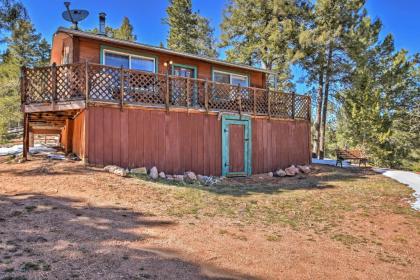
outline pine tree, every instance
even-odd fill
[[[341,133],[349,146],[361,146],[366,149],[376,164],[391,167],[401,167],[404,161],[418,161],[420,142],[419,130],[420,126],[420,120],[418,114],[418,105],[420,101],[420,90],[419,59],[417,55],[410,59],[405,50],[396,51],[392,36],[388,35],[382,42],[374,42],[369,45],[365,44],[356,45],[349,53],[355,63],[354,69],[347,78],[350,83],[350,87],[339,94],[342,104],[343,119],[340,124],[343,128]]]
[[[12,0],[0,0],[0,34],[4,34],[5,32],[9,32],[12,28],[14,24],[17,20],[26,19],[28,18],[26,9],[24,7],[21,2],[19,2]],[[0,38],[0,42],[4,42],[4,38],[2,35]]]
[[[41,39],[41,35],[37,33],[30,20],[24,7],[20,2],[10,1],[2,1],[0,8],[0,26],[5,32],[6,36],[3,41],[6,43],[6,49],[1,56],[0,73],[0,112],[0,142],[5,141],[5,133],[10,125],[18,123],[21,119],[22,115],[20,111],[20,97],[18,92],[19,86],[19,69],[21,65],[31,66],[40,66],[49,64],[50,47],[48,43],[45,39]],[[10,10],[12,14],[7,16],[4,11],[11,7],[15,7]]]
[[[108,26],[105,27],[105,33],[108,37],[118,39],[132,41],[136,41],[137,37],[134,33],[134,29],[128,17],[124,17],[120,27],[116,28],[115,28]],[[98,34],[100,30],[96,27],[92,29],[86,29],[85,32],[89,32],[91,33]]]
[[[328,117],[328,107],[331,100],[331,90],[337,91],[343,84],[343,76],[348,72],[351,67],[351,62],[349,59],[346,48],[353,43],[350,41],[352,28],[361,24],[364,20],[368,19],[366,10],[364,8],[365,0],[320,0],[315,2],[311,15],[311,23],[304,27],[299,37],[300,49],[299,57],[301,58],[300,64],[305,69],[308,74],[308,83],[316,82],[318,90],[317,98],[316,123],[315,121],[316,133],[316,141],[315,146],[318,157],[323,158],[326,144],[326,128]]]
[[[167,44],[168,48],[175,50],[194,54],[198,51],[195,43],[199,35],[195,32],[197,24],[197,19],[192,10],[192,4],[191,0],[170,0],[170,3],[166,10],[168,16],[163,20],[169,27],[169,32],[167,40]]]
[[[214,35],[214,30],[215,29],[211,28],[210,23],[208,19],[197,14],[197,33],[198,33],[196,42],[197,50],[197,54],[210,57],[217,57],[218,53],[216,47],[216,41]]]
[[[169,32],[167,40],[167,44],[168,48],[178,51],[207,56],[216,57],[217,53],[214,36],[214,31],[209,24],[209,20],[203,17],[197,12],[193,12],[191,0],[171,0],[167,9],[166,8],[167,17],[163,19],[163,22],[169,26]]]
[[[129,17],[124,17],[122,23],[120,27],[114,30],[114,38],[119,39],[131,41],[135,41],[137,40],[136,35],[133,34],[133,27],[130,22],[128,18]]]
[[[309,1],[299,0],[282,1],[280,0],[258,0],[254,1],[240,0],[231,0],[228,4],[224,12],[223,21],[221,25],[222,31],[221,42],[220,46],[227,48],[226,54],[229,61],[238,62],[260,67],[278,72],[278,77],[280,81],[280,87],[285,88],[289,83],[290,77],[290,67],[296,53],[297,40],[300,27],[305,21],[310,7]]]

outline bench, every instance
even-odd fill
[[[368,159],[364,154],[362,150],[354,149],[337,149],[336,152],[337,161],[336,162],[336,166],[340,165],[342,168],[342,164],[344,160],[358,160],[359,164],[359,168],[361,164],[364,164],[366,168]]]

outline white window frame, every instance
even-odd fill
[[[240,77],[241,78],[245,78],[246,80],[246,87],[249,87],[249,77],[247,75],[243,75],[231,72],[222,71],[218,70],[213,70],[212,76],[212,80],[215,81],[215,73],[225,74],[229,75],[229,82],[231,85],[238,86],[233,84],[232,83],[232,76]]]
[[[156,59],[153,57],[144,56],[138,55],[134,55],[130,53],[116,51],[112,50],[104,49],[103,52],[103,64],[106,65],[106,53],[112,53],[127,56],[129,57],[129,69],[132,69],[131,64],[131,59],[132,57],[144,59],[148,60],[153,61],[153,71],[150,73],[156,73]],[[133,69],[134,70],[149,72],[150,71],[145,70]]]

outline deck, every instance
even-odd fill
[[[259,88],[237,86],[200,79],[187,78],[163,74],[138,71],[91,63],[76,63],[63,65],[33,68],[22,68],[21,90],[22,110],[26,113],[50,111],[57,111],[81,109],[92,103],[110,103],[121,107],[128,106],[140,106],[169,108],[185,108],[216,112],[231,112],[277,118],[310,120],[310,97],[296,94],[291,94]]]

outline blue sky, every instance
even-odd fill
[[[92,28],[98,26],[98,13],[104,11],[107,15],[107,24],[111,26],[118,26],[124,16],[128,16],[133,24],[138,41],[158,46],[161,41],[165,43],[168,27],[162,23],[168,0],[101,0],[73,0],[71,5],[72,9],[87,9],[90,13],[89,17],[79,24],[81,28]],[[367,9],[372,18],[379,17],[383,23],[382,36],[393,32],[397,48],[405,48],[412,54],[420,51],[420,0],[367,0]],[[62,0],[23,0],[31,18],[39,32],[49,41],[58,26],[69,26],[69,24],[60,17],[65,8]],[[193,10],[199,10],[201,14],[209,18],[218,36],[220,32],[219,25],[222,18],[223,9],[226,4],[227,0],[193,0]],[[302,92],[307,89],[302,85],[298,85],[297,92]]]

